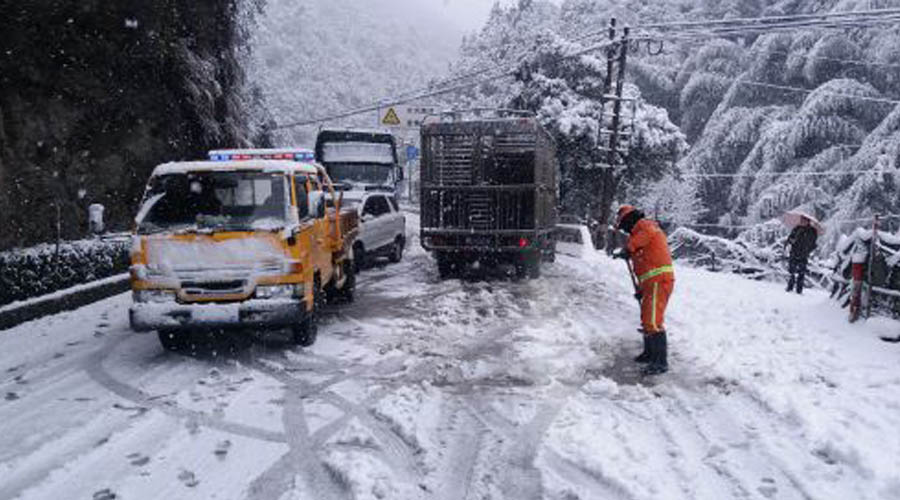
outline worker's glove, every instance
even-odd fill
[[[626,260],[630,258],[630,255],[627,249],[623,248],[618,248],[614,250],[612,254],[613,258],[617,258],[621,259]]]
[[[639,302],[641,302],[643,297],[643,293],[641,291],[637,291],[634,295],[635,299]]]

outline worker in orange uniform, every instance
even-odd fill
[[[630,235],[625,246],[616,253],[617,257],[632,260],[639,287],[636,295],[641,305],[641,319],[644,342],[644,350],[634,361],[647,364],[642,370],[643,375],[657,375],[668,371],[667,352],[667,336],[664,326],[664,317],[666,306],[674,288],[674,268],[665,233],[660,228],[657,223],[645,218],[644,213],[630,205],[623,205],[618,211],[616,228]]]

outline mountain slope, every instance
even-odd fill
[[[250,80],[259,86],[263,102],[276,123],[312,118],[363,105],[426,83],[428,79],[443,75],[457,52],[463,33],[435,4],[413,0],[375,0],[363,2],[352,0],[313,0],[302,3],[285,0],[270,0],[256,30],[253,59],[248,70]],[[315,127],[275,134],[275,143],[308,143],[312,141]],[[375,116],[371,114],[353,118],[344,124],[375,125]]]

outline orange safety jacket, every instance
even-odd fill
[[[631,232],[627,245],[627,249],[633,262],[635,273],[641,286],[656,282],[674,280],[674,270],[673,263],[668,246],[666,236],[656,222],[646,219],[641,219],[635,225]]]

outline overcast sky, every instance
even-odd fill
[[[491,8],[495,0],[427,0],[442,9],[453,22],[466,31],[470,31],[478,28],[482,26],[486,20]]]

